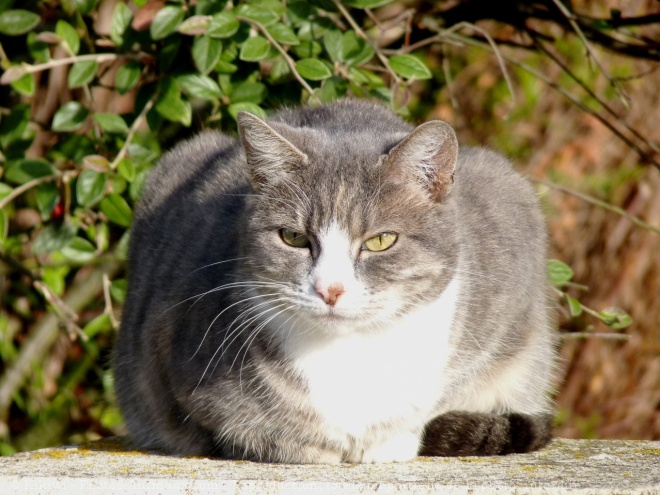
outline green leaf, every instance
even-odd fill
[[[65,278],[70,271],[70,267],[66,266],[48,266],[43,269],[43,274],[42,276],[43,280],[56,295],[60,296],[64,293],[66,286],[66,282]]]
[[[85,264],[90,262],[96,258],[96,248],[87,240],[77,236],[71,239],[61,250],[62,255],[67,259],[78,264]]]
[[[255,115],[261,118],[266,118],[266,112],[257,105],[253,103],[247,102],[240,102],[229,105],[228,111],[235,120],[239,111],[245,111]]]
[[[321,89],[318,93],[318,97],[321,102],[331,102],[345,95],[348,89],[348,82],[341,77],[335,76],[325,80]]]
[[[85,169],[80,174],[76,183],[76,196],[79,204],[86,208],[90,207],[102,199],[105,193],[107,184],[107,174],[90,169]]]
[[[173,78],[166,78],[161,84],[161,96],[155,105],[155,109],[162,117],[175,122],[181,122],[185,127],[190,126],[192,119],[192,109],[189,102],[182,100],[180,87]]]
[[[134,180],[130,183],[129,188],[129,197],[135,202],[140,198],[144,185],[149,174],[151,170],[150,166],[145,168],[141,168],[135,175]]]
[[[132,221],[132,212],[129,205],[123,197],[117,194],[113,193],[103,198],[100,204],[100,208],[104,215],[112,222],[123,227],[129,227]]]
[[[58,20],[56,26],[56,33],[64,42],[67,46],[70,52],[74,55],[78,53],[80,46],[80,40],[79,36],[77,32],[70,24],[62,20]]]
[[[341,31],[335,30],[329,30],[323,37],[323,43],[324,47],[330,58],[334,62],[340,62],[344,60],[343,55],[343,37]]]
[[[258,105],[264,100],[267,95],[267,87],[262,83],[246,81],[235,85],[231,95],[231,99],[232,103],[245,102],[250,102]]]
[[[365,63],[371,59],[374,54],[374,49],[363,39],[358,37],[354,31],[348,31],[342,35],[342,59],[349,65],[359,65]]]
[[[79,129],[84,123],[90,111],[80,103],[75,101],[71,101],[58,109],[54,116],[52,124],[52,130],[56,132],[70,132]]]
[[[176,78],[177,82],[183,89],[187,93],[191,96],[203,99],[210,100],[216,99],[221,97],[221,93],[220,88],[216,82],[208,76],[199,74],[186,74]]]
[[[322,45],[316,41],[303,41],[298,45],[292,46],[292,50],[296,56],[302,59],[305,58],[316,58],[322,53],[323,49]]]
[[[91,82],[95,76],[98,69],[98,63],[95,61],[81,61],[72,65],[68,75],[68,87],[71,89],[79,88]]]
[[[129,129],[126,123],[123,118],[118,115],[110,113],[97,113],[93,115],[93,118],[101,128],[107,132],[120,134],[125,135],[129,133]]]
[[[602,321],[607,325],[612,328],[617,330],[625,328],[630,325],[633,321],[631,317],[627,313],[621,309],[612,307],[614,308],[608,308],[599,312],[598,314]]]
[[[3,115],[0,121],[0,144],[4,147],[8,147],[22,139],[27,130],[31,115],[30,106],[25,104],[21,104],[13,107],[9,115]]]
[[[45,183],[43,184],[39,184],[36,189],[36,195],[37,205],[42,219],[46,220],[50,219],[53,210],[58,203],[60,198],[58,187],[52,183]]]
[[[88,15],[93,9],[97,5],[98,0],[74,0],[75,7],[78,12],[83,15]]]
[[[25,74],[20,78],[11,82],[11,86],[14,90],[23,95],[29,97],[34,95],[35,91],[35,82],[33,74]]]
[[[162,8],[155,16],[150,26],[150,33],[153,40],[161,40],[175,32],[178,26],[183,20],[185,14],[184,10],[180,7],[170,5]]]
[[[396,55],[389,58],[389,63],[392,69],[398,74],[406,78],[413,79],[428,79],[432,77],[432,75],[430,71],[422,61],[411,55]]]
[[[268,56],[271,47],[268,41],[264,38],[260,36],[257,36],[247,39],[241,48],[239,58],[244,61],[253,62],[259,61],[264,59]]]
[[[309,80],[316,81],[326,79],[332,76],[332,71],[323,63],[317,59],[307,58],[298,61],[296,64],[296,69],[302,77]]]
[[[195,65],[201,74],[207,75],[214,68],[220,57],[222,49],[222,43],[220,40],[212,38],[208,36],[202,36],[195,39],[192,49],[192,54]]]
[[[365,9],[369,8],[369,9],[385,5],[392,2],[394,0],[343,0],[343,4],[344,3],[350,6]]]
[[[571,268],[567,265],[559,260],[553,259],[549,259],[547,262],[547,276],[550,283],[554,285],[562,285],[572,280],[573,276],[573,272]]]
[[[115,84],[118,92],[122,95],[131,90],[136,85],[139,80],[141,72],[141,67],[139,63],[135,61],[129,61],[118,69],[116,75]]]
[[[215,38],[231,38],[238,30],[240,25],[234,14],[228,10],[214,15],[206,30],[206,35]]]
[[[265,9],[254,5],[242,4],[235,9],[237,15],[244,17],[250,20],[255,21],[265,26],[273,24],[279,20],[279,15],[271,9]]]
[[[6,184],[2,182],[0,182],[0,200],[1,200],[8,196],[13,190],[13,188]]]
[[[5,180],[17,184],[23,184],[37,178],[56,175],[56,170],[50,163],[43,159],[36,158],[34,159],[23,159],[12,162],[8,165],[5,171]]]
[[[568,304],[570,313],[572,317],[576,317],[581,315],[583,311],[583,309],[581,303],[576,299],[570,296],[566,295],[566,300]]]
[[[2,241],[7,238],[8,234],[8,216],[7,212],[3,209],[0,209],[0,241]]]
[[[190,36],[198,36],[204,34],[210,21],[210,17],[205,15],[193,15],[185,20],[177,27],[177,31],[182,34]]]
[[[298,45],[300,42],[291,28],[281,23],[277,23],[267,28],[270,35],[278,42],[282,44],[289,45]]]
[[[19,9],[4,11],[0,15],[0,33],[9,36],[16,36],[28,33],[40,23],[40,16],[30,11]]]
[[[48,43],[46,43],[37,38],[37,33],[33,32],[29,32],[27,38],[28,51],[35,61],[42,63],[47,63],[50,59],[50,52]]]
[[[76,227],[65,222],[61,224],[49,223],[36,238],[32,245],[32,250],[34,254],[42,254],[61,250],[75,235]]]
[[[124,158],[118,163],[117,168],[118,172],[129,182],[132,182],[135,178],[136,174],[136,170],[134,162],[128,158]]]
[[[113,330],[110,316],[104,312],[87,323],[83,328],[83,332],[91,339],[100,334],[108,333]]]
[[[111,282],[110,287],[110,293],[113,299],[121,304],[125,301],[128,290],[128,283],[126,279],[116,279]]]
[[[111,21],[111,31],[110,36],[113,42],[118,45],[123,44],[124,39],[124,35],[130,24],[133,17],[133,14],[129,7],[123,2],[118,2],[113,13]]]
[[[228,0],[197,0],[195,8],[195,14],[200,15],[213,15],[217,13],[222,11],[226,6]]]

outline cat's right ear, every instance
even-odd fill
[[[242,111],[237,114],[238,131],[246,156],[253,188],[257,191],[270,182],[276,182],[279,177],[306,163],[308,159],[306,155],[299,150],[264,121],[252,114]]]
[[[393,148],[385,158],[385,172],[392,180],[402,183],[410,183],[417,187],[421,186],[429,195],[432,200],[440,202],[450,193],[454,180],[454,171],[458,154],[458,143],[454,131],[449,124],[440,120],[434,120],[423,124],[419,126]]]

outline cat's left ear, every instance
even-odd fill
[[[246,112],[239,112],[237,118],[239,135],[245,152],[253,186],[258,190],[268,183],[273,181],[303,164],[307,163],[307,156],[265,122],[256,116]]]
[[[458,144],[454,130],[445,121],[435,120],[423,124],[418,127],[391,150],[385,159],[385,173],[398,182],[408,182],[412,181],[422,186],[429,194],[432,200],[438,202],[445,198],[452,188],[454,180],[453,176],[458,153]]]

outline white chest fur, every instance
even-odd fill
[[[360,438],[369,426],[390,420],[409,418],[414,422],[426,420],[443,391],[443,373],[450,351],[448,342],[459,290],[459,281],[456,276],[438,299],[408,314],[389,327],[372,333],[350,335],[329,339],[322,342],[307,342],[301,345],[291,342],[290,355],[296,367],[307,382],[311,404],[333,429]]]

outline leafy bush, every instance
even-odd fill
[[[3,102],[0,131],[0,281],[2,285],[0,411],[0,453],[121,432],[121,420],[112,400],[112,378],[108,370],[109,351],[117,325],[117,311],[126,294],[123,268],[133,209],[143,184],[163,148],[201,128],[215,128],[234,133],[236,112],[245,110],[261,116],[274,107],[331,101],[344,95],[377,98],[404,114],[410,113],[410,101],[425,87],[417,82],[432,79],[436,87],[448,83],[447,73],[432,58],[420,58],[413,48],[450,41],[487,46],[490,38],[458,37],[456,29],[439,27],[428,21],[411,36],[412,11],[396,8],[386,26],[370,9],[389,2],[381,0],[325,0],[305,1],[247,0],[233,4],[222,0],[172,1],[54,0],[49,2],[4,0],[0,2],[0,30]],[[582,306],[565,293],[571,312],[577,314]],[[553,281],[561,286],[571,280],[565,273]],[[611,316],[620,325],[625,316]],[[398,42],[400,49],[383,48]]]

